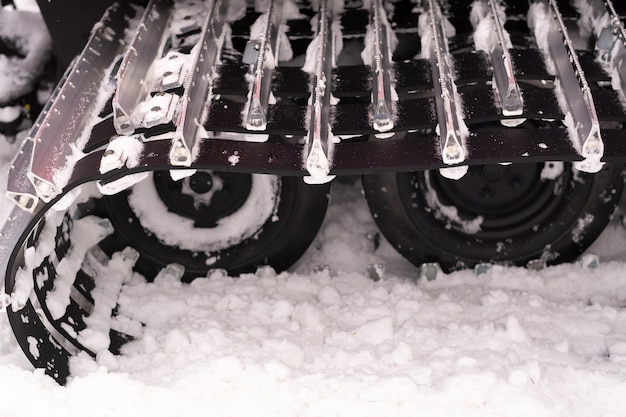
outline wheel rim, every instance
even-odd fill
[[[168,173],[160,171],[154,173],[154,182],[156,190],[160,198],[170,211],[193,220],[196,227],[210,228],[215,226],[219,220],[232,214],[242,207],[250,195],[252,184],[252,175],[246,174],[237,174],[225,172],[198,171],[191,176],[175,182]]]
[[[538,224],[549,221],[555,211],[561,207],[564,197],[562,184],[571,181],[572,171],[564,169],[564,164],[560,162],[548,162],[545,167],[539,164],[482,165],[470,167],[467,174],[459,180],[449,180],[440,175],[438,171],[429,171],[416,174],[411,182],[414,190],[426,190],[421,193],[412,192],[411,195],[421,196],[425,200],[419,205],[429,207],[435,211],[439,210],[438,214],[460,233],[464,233],[479,239],[504,239],[513,237],[526,232]],[[457,219],[462,220],[465,224],[480,219],[479,226],[469,233]],[[458,219],[446,218],[445,210],[441,210],[442,206],[456,208]],[[551,170],[561,174],[552,180],[541,180],[543,173]]]
[[[168,171],[156,173],[126,192],[103,198],[104,209],[117,231],[101,245],[106,252],[111,253],[125,246],[133,246],[141,254],[135,269],[149,279],[167,264],[177,263],[185,267],[185,281],[204,275],[210,270],[217,268],[225,269],[232,275],[253,271],[260,265],[270,265],[279,272],[292,265],[309,246],[321,225],[327,207],[328,187],[311,187],[294,177],[280,177],[258,174],[239,174],[220,172],[202,171],[182,181],[172,181]],[[143,201],[142,211],[138,210],[133,199]],[[222,185],[216,187],[218,180]]]
[[[483,262],[523,265],[534,259],[546,264],[554,264],[574,260],[596,239],[609,221],[620,198],[623,186],[621,166],[606,164],[602,171],[594,175],[581,173],[572,169],[571,164],[548,163],[523,166],[508,165],[492,168],[472,167],[465,178],[457,182],[445,179],[436,172],[382,174],[363,177],[365,194],[376,223],[389,242],[407,259],[418,266],[426,262],[438,262],[445,271],[461,269]],[[489,186],[489,192],[485,192],[485,185]]]

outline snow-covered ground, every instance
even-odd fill
[[[333,183],[330,210],[314,244],[291,271],[277,275],[269,269],[236,278],[216,275],[188,284],[164,280],[149,285],[137,278],[126,285],[119,301],[121,313],[145,323],[141,339],[127,345],[121,357],[77,358],[71,362],[75,375],[64,388],[31,366],[17,345],[5,315],[0,315],[0,416],[66,416],[86,412],[91,415],[168,416],[520,416],[617,417],[626,415],[626,230],[615,220],[589,252],[600,256],[600,267],[591,270],[576,263],[541,270],[495,267],[480,276],[466,270],[427,281],[383,239],[377,250],[372,239],[377,232],[356,178]],[[0,189],[4,186],[9,161],[17,146],[1,141],[0,146]],[[369,264],[384,264],[385,274],[378,282],[367,276]],[[3,219],[10,208],[9,200],[0,200],[0,215]]]
[[[496,267],[479,277],[470,271],[438,276],[433,282],[418,278],[418,270],[399,257],[385,241],[376,251],[370,236],[377,232],[357,182],[336,182],[333,186],[331,207],[324,225],[312,247],[291,272],[278,274],[266,271],[234,278],[216,275],[189,285],[165,281],[148,285],[138,280],[126,285],[120,300],[121,312],[146,324],[142,338],[126,346],[123,357],[99,357],[100,366],[86,356],[73,361],[76,376],[63,388],[39,371],[34,371],[17,346],[5,316],[0,317],[0,390],[2,394],[2,416],[72,415],[86,411],[94,415],[168,416],[172,415],[261,416],[578,416],[623,416],[626,403],[626,263],[610,259],[626,259],[623,226],[612,224],[592,251],[603,258],[599,268],[591,270],[572,263],[539,271]],[[384,278],[376,282],[366,276],[367,264],[382,263],[386,268]]]

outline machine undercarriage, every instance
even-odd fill
[[[333,178],[360,174],[368,203],[380,231],[403,256],[419,267],[437,264],[446,272],[488,263],[511,265],[545,265],[573,261],[594,241],[609,221],[621,197],[626,146],[623,124],[626,120],[625,11],[609,1],[579,0],[502,3],[495,0],[300,1],[282,0],[256,1],[151,0],[147,3],[98,4],[106,12],[99,24],[82,15],[77,3],[39,2],[52,36],[60,81],[21,145],[9,171],[7,193],[16,205],[0,236],[0,252],[8,314],[17,339],[32,363],[63,383],[69,375],[69,357],[83,351],[95,357],[102,351],[116,352],[135,335],[116,312],[116,295],[134,272],[151,280],[164,274],[188,282],[221,268],[234,276],[266,264],[278,271],[287,269],[305,252],[323,221]]]

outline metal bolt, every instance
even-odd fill
[[[489,199],[493,197],[493,192],[492,188],[488,185],[484,185],[479,189],[480,196],[486,199]]]
[[[513,188],[518,188],[522,185],[522,181],[520,177],[516,175],[511,177],[510,177],[508,181],[509,186]]]

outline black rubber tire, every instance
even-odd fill
[[[544,164],[517,164],[486,169],[484,165],[472,167],[464,178],[452,183],[435,171],[364,176],[363,183],[368,204],[379,229],[400,254],[417,266],[429,262],[438,262],[445,272],[472,267],[482,262],[526,266],[530,260],[538,260],[546,264],[556,264],[574,260],[597,238],[610,220],[620,199],[623,187],[622,166],[607,164],[598,174],[587,174],[573,170],[570,164],[565,164],[561,174],[552,179],[540,180],[540,174]],[[460,221],[433,206],[432,192],[436,192],[439,201],[445,205],[455,207]],[[490,188],[481,189],[481,181],[497,193],[495,199],[486,198],[482,204],[477,203],[481,197],[474,196]],[[470,230],[462,225],[481,215],[480,230]],[[516,190],[500,193],[512,184],[516,184]],[[496,175],[487,175],[490,169],[500,173]]]
[[[275,215],[269,217],[255,235],[232,246],[211,252],[189,250],[167,245],[161,241],[149,230],[143,228],[128,202],[129,191],[103,198],[108,214],[115,228],[115,233],[100,244],[106,252],[112,252],[131,245],[141,253],[135,269],[149,279],[167,264],[176,263],[185,266],[185,281],[204,276],[211,269],[224,269],[233,276],[248,272],[254,272],[260,265],[269,265],[279,272],[288,268],[301,257],[315,237],[323,221],[328,203],[330,184],[315,186],[305,184],[300,177],[279,177],[280,187]],[[185,213],[183,208],[169,206],[171,211],[182,217],[190,218],[191,213]],[[240,176],[245,180],[250,174],[229,174],[233,178]],[[210,233],[212,219],[203,226]],[[231,210],[225,206],[219,209],[230,215]],[[241,204],[241,198],[237,198],[232,200],[234,205]],[[169,177],[169,173],[164,172],[162,177]],[[207,221],[199,216],[200,223]]]

